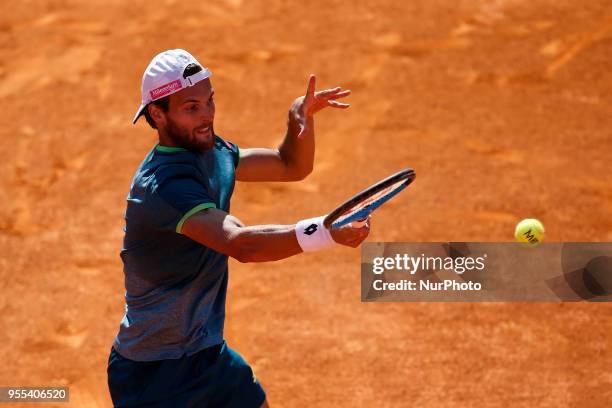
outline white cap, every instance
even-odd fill
[[[133,119],[133,124],[144,112],[144,110],[149,103],[167,96],[187,87],[192,86],[204,79],[209,78],[212,74],[209,69],[204,67],[187,51],[180,49],[175,49],[162,52],[155,56],[151,61],[145,71],[142,78],[141,93],[142,101]],[[202,70],[186,78],[182,77],[185,69],[189,64],[195,64],[201,66]]]

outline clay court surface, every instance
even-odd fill
[[[237,184],[231,211],[248,224],[287,223],[324,213],[356,191],[402,167],[413,166],[419,175],[410,189],[375,215],[369,241],[511,241],[515,223],[524,217],[540,217],[547,229],[547,241],[612,241],[612,6],[606,1],[320,1],[293,3],[274,1],[127,2],[119,1],[57,1],[4,2],[0,7],[0,294],[0,385],[69,386],[73,407],[105,407],[111,404],[106,384],[106,360],[123,312],[123,278],[120,257],[125,199],[135,169],[157,138],[143,120],[133,127],[130,121],[140,101],[140,77],[149,60],[162,49],[184,47],[212,70],[217,103],[216,132],[243,147],[274,146],[283,138],[289,102],[305,91],[308,73],[317,73],[319,89],[339,85],[353,90],[349,111],[325,111],[317,115],[317,153],[314,173],[302,183]],[[269,264],[231,264],[226,339],[253,365],[273,407],[603,407],[612,405],[612,308],[608,304],[546,303],[367,303],[360,303],[359,251],[340,247]]]

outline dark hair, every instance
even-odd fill
[[[193,63],[186,66],[183,72],[183,78],[187,78],[189,76],[193,75],[198,72],[202,71],[202,67],[200,65],[194,64]]]
[[[183,72],[183,78],[193,75],[198,72],[202,71],[202,67],[194,63],[187,65]],[[163,112],[167,112],[169,105],[169,95],[162,98],[149,103],[159,106]],[[148,104],[144,110],[144,115],[147,122],[153,129],[157,129],[155,122],[148,112]]]
[[[166,112],[168,111],[169,101],[169,97],[167,96],[160,99],[150,102],[146,107],[145,105],[144,114],[145,118],[147,122],[153,129],[157,129],[156,123],[155,122],[149,113],[148,108],[149,105],[152,104],[159,106],[162,110],[162,111]]]

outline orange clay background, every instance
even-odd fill
[[[139,103],[141,74],[152,57],[163,49],[183,47],[212,69],[217,103],[216,132],[243,147],[276,146],[284,135],[287,110],[292,100],[305,92],[308,73],[317,73],[319,89],[340,85],[354,90],[349,111],[326,110],[316,115],[317,149],[315,171],[303,182],[237,184],[231,211],[248,224],[287,223],[326,212],[363,187],[405,166],[415,167],[419,177],[407,191],[374,215],[370,241],[512,241],[515,222],[537,216],[547,228],[547,241],[612,241],[612,5],[605,0],[317,1],[54,1],[2,2],[0,16],[0,385],[70,386],[71,403],[22,406],[105,407],[111,404],[106,383],[106,362],[123,310],[123,278],[120,257],[125,200],[134,171],[157,137],[142,119],[135,127],[129,123]],[[332,407],[603,407],[612,405],[612,308],[609,304],[515,303],[444,304],[440,303],[360,303],[360,251],[339,247],[268,264],[231,264],[226,339],[253,365],[273,407],[327,406]]]

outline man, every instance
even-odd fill
[[[286,136],[278,149],[240,149],[214,133],[214,91],[210,79],[211,73],[186,51],[177,49],[163,52],[154,57],[144,73],[142,81],[142,102],[134,118],[134,124],[141,114],[158,133],[159,143],[148,153],[135,175],[127,201],[125,235],[121,256],[124,263],[126,310],[109,357],[108,372],[109,389],[115,406],[230,407],[267,407],[264,391],[246,362],[225,344],[223,332],[228,274],[228,255],[242,262],[258,262],[279,260],[302,252],[322,249],[335,243],[356,247],[368,236],[369,224],[359,227],[350,226],[330,231],[323,227],[321,217],[301,221],[294,225],[267,225],[247,226],[228,212],[234,181],[300,181],[312,171],[315,145],[313,115],[328,106],[343,109],[350,105],[337,101],[351,92],[337,88],[315,92],[315,76],[310,77],[306,95],[295,100],[290,109]]]

